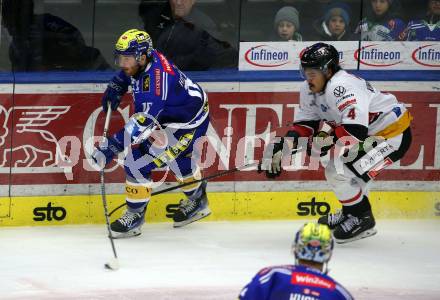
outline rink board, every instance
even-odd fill
[[[303,191],[305,192],[235,192],[225,193],[217,192],[209,193],[209,201],[212,214],[204,220],[209,221],[274,220],[292,220],[317,218],[321,215],[339,208],[339,204],[333,193],[329,192]],[[25,226],[105,223],[101,195],[84,195],[82,196],[52,196],[0,198],[0,226]],[[440,219],[440,192],[407,192],[377,191],[370,194],[375,217],[385,219],[395,218],[404,219]],[[181,195],[172,193],[153,197],[149,205],[147,215],[147,222],[171,222],[172,214],[176,207]],[[123,203],[125,195],[108,195],[107,198],[109,211]],[[119,215],[125,209],[120,209],[112,218]]]
[[[104,119],[100,104],[106,80],[98,83],[45,83],[36,77],[37,82],[19,82],[14,86],[10,84],[0,84],[0,143],[0,226],[21,226],[104,223],[104,219],[99,182],[99,172],[90,168],[87,154],[93,150],[93,137],[102,135]],[[391,92],[407,105],[414,118],[412,125],[413,143],[403,159],[386,170],[375,181],[378,185],[371,194],[373,208],[378,218],[440,218],[440,92],[439,80],[422,76],[415,81],[399,79],[395,81],[375,81],[378,73],[372,75],[374,85],[381,90]],[[291,121],[298,106],[300,81],[274,81],[272,77],[260,82],[249,82],[244,72],[242,81],[215,82],[198,80],[209,95],[211,122],[207,133],[209,137],[206,149],[212,164],[204,163],[204,176],[243,165],[246,157],[247,162],[261,159],[264,141]],[[206,221],[231,220],[316,219],[319,215],[341,207],[332,193],[327,190],[323,169],[310,170],[303,168],[284,172],[275,183],[253,169],[249,168],[213,180],[208,187],[210,206],[213,213]],[[171,193],[154,197],[148,209],[147,222],[169,222],[182,194]],[[110,210],[124,202],[123,187],[125,176],[122,168],[113,162],[106,171],[106,185]],[[129,94],[112,117],[110,134],[122,127],[132,113]],[[165,184],[175,181],[172,176],[167,176]],[[60,154],[68,156],[66,160],[59,159]]]
[[[100,179],[99,174],[90,164],[90,154],[94,149],[93,144],[94,138],[100,139],[103,129],[105,116],[102,112],[101,97],[106,84],[16,84],[12,95],[11,85],[0,84],[0,189],[0,195],[14,197],[22,196],[99,194],[99,188],[91,191],[89,187],[99,185]],[[201,82],[207,91],[210,108],[210,123],[205,139],[198,140],[197,146],[204,151],[202,166],[207,175],[241,166],[247,162],[261,160],[265,143],[275,134],[284,135],[298,107],[300,82]],[[393,180],[411,183],[416,180],[433,183],[440,181],[440,81],[373,81],[372,84],[381,90],[391,92],[407,105],[414,119],[411,125],[413,137],[412,145],[401,161],[381,173],[377,181]],[[284,172],[279,179],[285,181],[296,182],[300,181],[313,182],[325,180],[323,168],[311,171],[305,163],[296,171]],[[267,178],[250,167],[239,172],[216,178],[216,182],[235,183],[234,192],[245,181],[265,183]],[[109,134],[113,134],[123,126],[133,112],[130,96],[127,95],[112,116]],[[113,161],[106,170],[106,183],[120,184],[125,181],[124,169]],[[38,185],[47,187],[44,191],[33,188]],[[173,176],[167,176],[166,181],[173,182]],[[109,194],[117,194],[123,191],[108,191]],[[70,193],[74,186],[82,188]],[[414,190],[405,187],[406,192]]]

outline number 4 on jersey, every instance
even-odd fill
[[[356,118],[355,108],[351,108],[353,109],[350,109],[347,116],[349,116],[347,117],[353,120]]]

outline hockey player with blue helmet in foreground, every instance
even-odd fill
[[[331,231],[327,225],[309,222],[304,225],[296,234],[292,247],[292,252],[295,257],[295,265],[287,265],[267,267],[261,270],[257,273],[249,284],[244,287],[239,296],[240,300],[320,300],[318,299],[346,300],[353,299],[349,292],[341,285],[327,275],[327,265],[332,255],[334,243]]]
[[[190,79],[153,47],[151,39],[147,32],[135,29],[131,29],[122,34],[115,45],[115,62],[122,70],[112,78],[102,98],[103,111],[107,111],[109,102],[112,110],[117,109],[123,96],[131,85],[135,112],[123,128],[95,149],[92,158],[99,167],[109,164],[117,154],[126,150],[124,165],[126,180],[125,186],[127,210],[119,219],[111,223],[111,229],[115,237],[126,237],[140,234],[148,203],[150,199],[153,183],[150,178],[154,169],[168,167],[180,183],[189,182],[201,178],[201,174],[196,162],[198,155],[194,145],[198,138],[205,135],[209,121],[209,110],[207,96],[201,87]],[[188,199],[181,201],[178,209],[173,216],[174,227],[180,227],[210,215],[206,193],[206,182],[186,186],[182,189]]]

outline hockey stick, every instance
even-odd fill
[[[106,269],[117,270],[119,266],[117,254],[113,238],[110,227],[109,217],[107,205],[105,186],[105,180],[104,171],[105,165],[101,167],[100,173],[101,191],[102,199],[107,230],[108,230],[108,237],[110,241],[114,255],[113,259],[108,262],[104,265]],[[111,117],[111,110],[110,103],[107,103],[107,112],[104,126],[103,135],[103,139],[107,138],[107,133]]]
[[[242,170],[243,169],[254,166],[258,166],[257,170],[259,174],[263,171],[262,168],[261,162],[255,162],[257,163],[246,164],[239,167],[236,167],[232,169],[217,173],[206,177],[199,180],[197,180],[171,187],[158,191],[152,193],[151,196],[159,195],[160,194],[177,189],[183,187],[196,183],[202,182],[203,181],[207,181],[214,178],[219,177]],[[126,203],[123,203],[112,210],[109,214],[109,216],[110,216],[118,210],[126,205]],[[288,122],[290,123],[286,123],[286,126],[289,126],[293,124],[293,122]],[[276,128],[278,129],[283,127],[283,126]]]
[[[163,189],[152,193],[151,196],[153,196],[165,193],[180,188],[197,183],[210,180],[219,177],[239,171],[246,168],[255,166],[259,165],[259,172],[260,170],[260,162],[256,162],[254,163],[246,164],[232,169],[223,171],[218,173],[207,176],[198,180],[194,180],[189,182]],[[123,203],[111,211],[109,215],[110,216],[115,212],[127,204]]]

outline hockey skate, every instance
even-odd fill
[[[186,225],[206,217],[210,215],[211,212],[208,206],[208,201],[205,189],[206,189],[206,184],[204,181],[201,188],[203,189],[201,197],[194,199],[185,199],[180,201],[179,207],[173,216],[174,223],[173,227],[175,228],[182,227]]]
[[[337,243],[345,243],[357,240],[371,236],[377,233],[377,230],[373,227],[375,227],[375,221],[371,211],[368,211],[357,217],[351,215],[347,215],[346,220],[337,226],[333,232],[333,235]]]
[[[319,224],[324,224],[328,226],[331,230],[333,230],[339,225],[344,222],[347,218],[347,217],[343,212],[342,210],[339,210],[335,213],[330,213],[319,218],[318,221]]]
[[[111,229],[113,238],[117,239],[120,238],[124,238],[141,235],[141,228],[145,220],[145,216],[146,208],[141,212],[134,212],[127,210],[120,218],[113,222],[112,222],[110,227]]]

